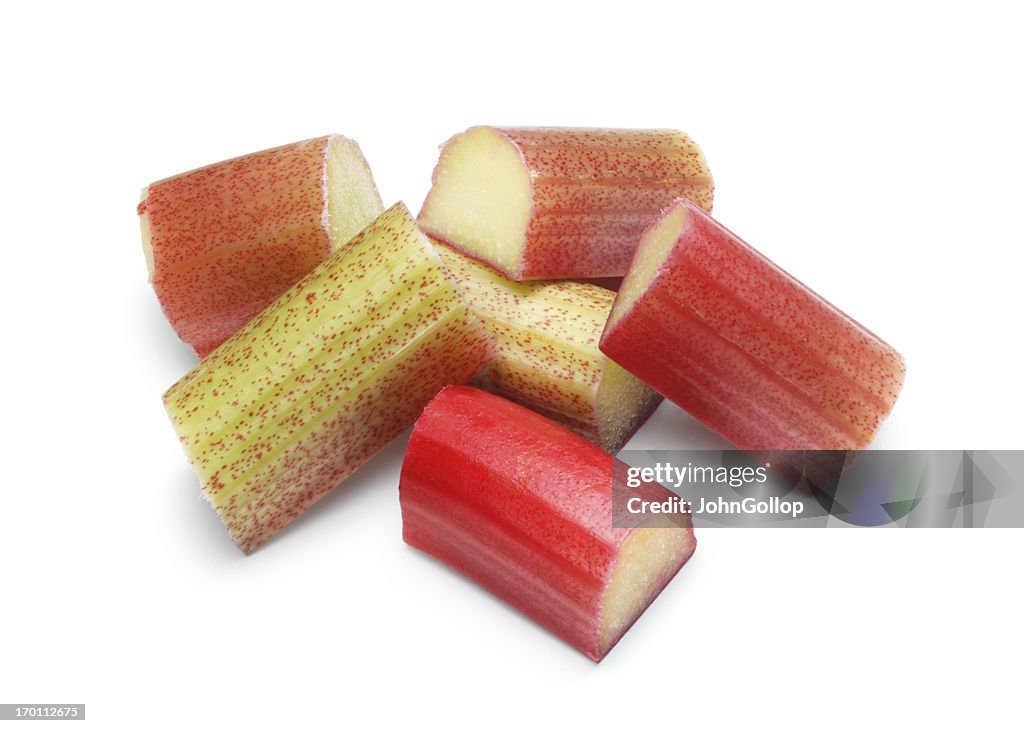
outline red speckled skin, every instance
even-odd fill
[[[753,450],[859,449],[867,446],[898,397],[905,375],[905,361],[893,348],[772,263],[693,204],[682,199],[667,209],[683,206],[687,212],[685,229],[646,289],[614,325],[610,323],[600,341],[602,351],[691,414],[741,448]]]
[[[401,473],[400,494],[405,542],[434,556],[474,580],[597,662],[603,655],[598,643],[600,602],[614,566],[617,551],[630,530],[612,527],[612,482],[624,480],[624,464],[572,432],[519,405],[469,386],[451,386],[443,390],[426,408],[413,429]]]
[[[663,207],[682,195],[711,211],[713,200],[713,181],[701,151],[685,133],[671,130],[625,130],[550,128],[498,128],[518,148],[531,175],[533,187],[533,210],[517,280],[560,278],[598,278],[622,276],[626,272],[640,235]]]
[[[203,358],[267,305],[331,254],[325,212],[324,172],[329,136],[267,150],[194,170],[151,184],[137,212],[147,219],[152,252],[151,282],[166,316],[178,335]]]

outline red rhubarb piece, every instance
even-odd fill
[[[905,361],[893,348],[767,259],[692,203],[682,199],[669,206],[643,236],[630,269],[622,285],[600,343],[601,351],[740,448],[755,450],[851,450],[867,446],[896,401],[904,381]]]
[[[151,282],[164,312],[179,337],[203,357],[242,327],[245,323],[354,236],[384,210],[366,160],[355,142],[337,134],[241,156],[155,182],[144,190],[138,210]]]
[[[680,131],[555,128],[499,128],[482,126],[471,128],[444,143],[418,222],[425,232],[490,265],[512,280],[621,277],[626,271],[640,235],[663,207],[682,195],[711,210],[714,184],[702,151],[690,137]]]
[[[443,390],[426,408],[414,426],[399,481],[404,540],[468,576],[594,660],[601,660],[691,556],[696,545],[691,526],[613,527],[612,490],[625,490],[625,465],[572,432],[517,404],[469,386],[451,386]]]

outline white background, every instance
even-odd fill
[[[32,10],[0,10],[3,150],[3,482],[0,499],[0,703],[86,703],[91,730],[297,730],[443,729],[616,730],[655,724],[674,729],[1010,728],[1019,725],[1022,531],[704,531],[694,559],[603,663],[593,664],[481,590],[401,542],[396,485],[406,435],[255,556],[238,553],[205,502],[161,407],[160,394],[194,363],[165,323],[147,283],[135,209],[139,189],[154,179],[235,155],[335,131],[359,140],[387,204],[401,198],[417,211],[428,185],[439,142],[479,123],[682,128],[702,144],[717,181],[716,215],[732,229],[898,348],[910,364],[906,390],[875,445],[892,448],[1022,448],[1020,371],[1022,145],[1020,20],[1007,13],[1014,3],[831,4],[625,3],[422,3],[414,7],[338,1],[321,5],[32,3]],[[632,448],[701,447],[719,441],[676,409],[665,406],[631,444]]]

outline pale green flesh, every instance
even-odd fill
[[[325,185],[327,197],[327,224],[332,252],[347,242],[383,212],[383,205],[369,168],[357,144],[353,141],[335,134],[330,139],[328,148]]]
[[[654,594],[668,581],[692,552],[694,545],[692,530],[675,527],[639,527],[632,530],[619,548],[614,569],[601,601],[599,622],[600,656],[604,655],[643,612]]]
[[[668,213],[662,217],[644,234],[630,267],[619,289],[606,329],[612,328],[629,310],[637,299],[641,297],[657,274],[659,268],[681,236],[685,227],[687,214],[685,207],[681,205],[675,205]]]
[[[444,146],[435,174],[434,183],[417,221],[425,232],[455,246],[461,251],[492,264],[510,277],[515,277],[520,267],[521,256],[531,215],[532,189],[530,174],[517,147],[507,138],[492,128],[475,127],[454,138]]]

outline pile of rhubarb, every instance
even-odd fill
[[[413,424],[399,486],[404,540],[467,575],[596,661],[603,657],[692,555],[695,543],[691,525],[618,527],[613,521],[612,493],[624,471],[615,454],[666,397],[739,447],[747,450],[861,449],[868,445],[902,389],[905,366],[900,354],[712,219],[713,182],[702,152],[688,136],[678,131],[472,127],[443,144],[428,196],[416,221],[401,202],[385,210],[369,167],[357,143],[337,134],[262,151],[164,179],[147,187],[138,206],[150,279],[170,324],[201,360],[164,394],[164,403],[206,496],[238,546],[247,554],[258,548]],[[618,293],[593,283],[602,278],[622,278]]]

